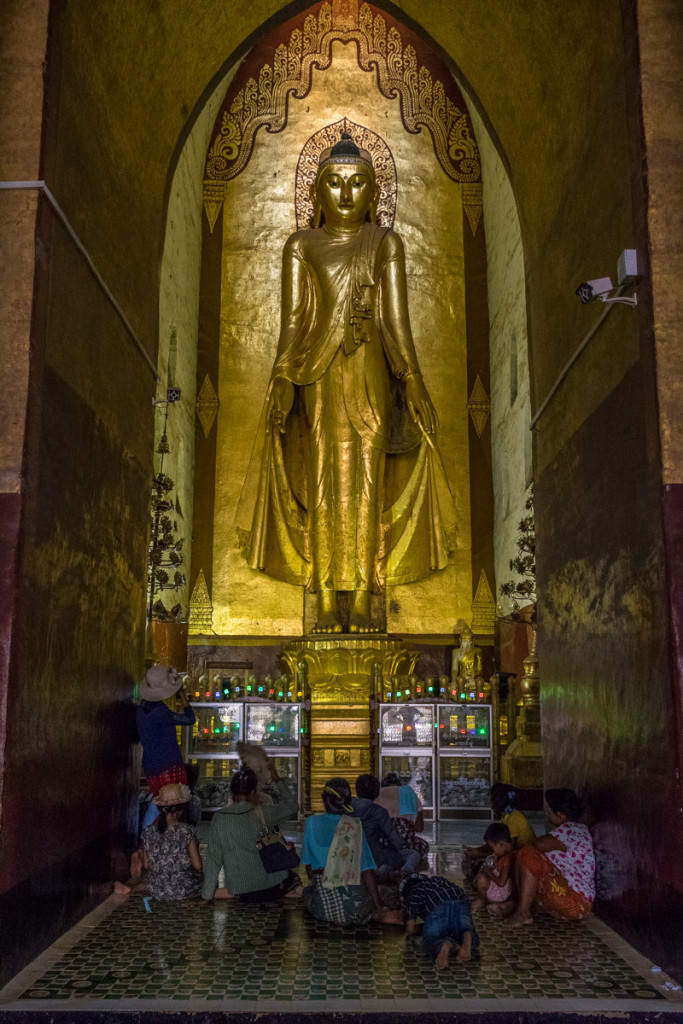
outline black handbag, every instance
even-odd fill
[[[266,824],[261,808],[257,806],[256,810],[261,819],[264,832],[258,839],[256,844],[259,855],[264,868],[267,873],[291,870],[297,866],[300,862],[294,843],[288,841],[280,834],[278,826],[273,826],[270,830]]]

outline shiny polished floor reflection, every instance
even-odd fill
[[[131,897],[112,896],[18,976],[0,994],[1,1009],[146,1010],[297,1012],[413,1013],[504,1011],[597,1011],[626,1013],[648,1006],[662,1014],[683,1010],[680,988],[598,921],[562,925],[540,914],[532,927],[514,933],[484,914],[476,918],[481,940],[481,959],[471,964],[455,965],[438,975],[417,942],[406,940],[400,930],[373,924],[353,929],[323,925],[305,915],[299,899],[266,908],[243,907],[232,900],[206,907],[187,908]],[[452,822],[426,828],[433,845],[429,869],[459,880],[461,845],[479,840],[485,822]],[[298,839],[302,827],[294,826],[286,831]]]

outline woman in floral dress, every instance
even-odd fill
[[[186,785],[174,783],[163,786],[154,800],[160,813],[155,823],[142,830],[143,866],[148,872],[147,884],[149,894],[160,900],[186,900],[200,896],[203,881],[202,862],[194,827],[187,823],[187,806],[192,794]]]
[[[507,922],[511,927],[532,924],[531,907],[536,904],[558,920],[581,920],[590,913],[595,895],[595,860],[592,840],[588,827],[577,820],[583,815],[583,802],[571,789],[552,789],[545,792],[545,810],[549,822],[555,826],[550,832],[517,851],[515,862],[515,880],[519,896],[517,908]]]

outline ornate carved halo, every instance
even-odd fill
[[[345,118],[320,130],[311,136],[303,146],[297,165],[295,184],[295,204],[297,230],[310,226],[313,215],[313,206],[310,196],[310,188],[315,180],[321,152],[338,142],[343,132],[348,132],[359,147],[368,151],[372,157],[379,194],[377,205],[377,224],[393,228],[397,199],[397,182],[395,162],[389,148],[381,137],[369,129]]]

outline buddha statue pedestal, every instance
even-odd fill
[[[282,671],[300,678],[305,675],[311,702],[309,764],[304,766],[310,781],[310,803],[306,810],[322,810],[321,790],[327,780],[334,775],[347,777],[352,787],[357,776],[377,769],[372,754],[375,735],[371,734],[370,700],[382,690],[382,678],[413,672],[418,656],[404,641],[379,634],[316,636],[294,641],[284,647],[279,658]]]
[[[543,770],[540,711],[540,681],[536,648],[536,634],[534,638],[531,650],[524,662],[524,674],[521,681],[522,693],[522,706],[518,713],[515,726],[516,730],[516,738],[508,747],[501,760],[501,781],[522,788],[543,788]]]

